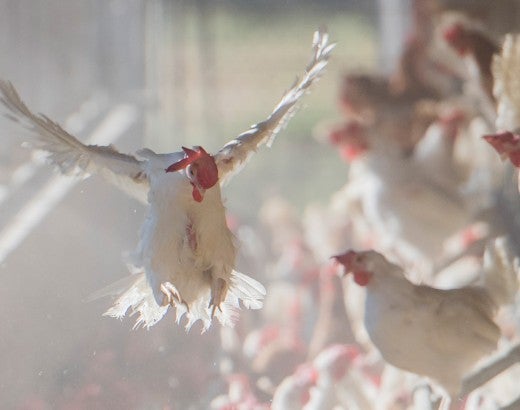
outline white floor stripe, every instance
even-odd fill
[[[50,212],[81,179],[77,178],[60,176],[55,176],[37,192],[35,196],[20,210],[9,224],[0,233],[0,264],[4,261],[10,253],[14,251],[37,225]],[[93,132],[88,142],[92,144],[107,145],[114,142],[121,137],[123,133],[129,129],[135,121],[137,117],[136,108],[125,105],[120,105],[111,110],[102,122]]]

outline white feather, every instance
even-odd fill
[[[494,302],[499,306],[513,303],[518,289],[519,258],[511,252],[511,245],[509,241],[506,237],[499,237],[494,240],[487,246],[484,254],[483,267],[483,274],[484,286],[490,294]]]
[[[227,143],[215,156],[219,172],[221,184],[227,183],[232,176],[239,172],[252,155],[261,145],[265,144],[270,147],[278,133],[283,129],[294,113],[298,102],[309,89],[312,84],[320,77],[327,64],[331,52],[335,44],[328,44],[328,34],[320,29],[314,33],[313,42],[313,55],[301,79],[297,78],[295,82],[285,94],[267,119],[254,125],[235,139]]]
[[[520,35],[511,34],[507,34],[504,40],[501,55],[495,55],[492,65],[492,71],[494,80],[493,93],[497,101],[497,112],[496,127],[498,131],[516,131],[520,126],[520,79],[518,75],[520,68]]]
[[[159,321],[167,312],[169,306],[160,306],[156,303],[151,289],[148,285],[144,274],[138,274],[136,278],[132,277],[134,281],[132,285],[116,300],[113,306],[104,313],[105,316],[109,316],[121,319],[125,316],[128,310],[131,309],[131,315],[139,314],[133,329],[141,326],[150,327]]]
[[[11,83],[0,80],[0,100],[9,111],[6,116],[14,121],[22,124],[35,138],[28,143],[34,148],[47,151],[49,160],[60,168],[61,172],[68,175],[75,174],[81,174],[88,176],[93,173],[99,173],[106,179],[124,191],[140,200],[144,200],[148,185],[147,178],[142,169],[142,163],[132,156],[120,153],[112,146],[85,145],[67,132],[58,124],[42,114],[36,115],[30,111],[24,103]]]
[[[137,158],[119,153],[111,146],[85,145],[64,130],[59,125],[43,115],[35,115],[26,107],[11,84],[0,80],[0,97],[13,120],[23,123],[34,135],[33,145],[49,152],[50,159],[65,173],[99,173],[118,186],[136,185],[141,193],[147,191],[148,208],[136,252],[132,257],[133,271],[139,272],[95,294],[93,298],[108,294],[120,296],[105,315],[121,318],[129,312],[138,315],[135,327],[155,325],[166,313],[170,305],[174,307],[177,323],[186,318],[186,330],[200,319],[203,332],[211,325],[213,315],[224,325],[231,326],[237,320],[240,303],[247,308],[258,309],[262,307],[262,300],[266,293],[265,288],[257,281],[234,270],[236,251],[233,235],[227,226],[224,207],[219,183],[207,189],[201,202],[197,202],[193,195],[193,185],[185,170],[165,172],[166,168],[184,158],[184,152],[158,154],[147,148],[137,151]],[[320,30],[315,36],[313,42],[313,57],[302,78],[289,89],[268,119],[259,123],[224,146],[214,157],[218,170],[220,182],[245,163],[246,159],[262,144],[269,144],[290,117],[296,104],[322,72],[334,45],[328,43],[328,35]]]

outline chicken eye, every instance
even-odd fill
[[[193,170],[192,164],[191,164],[187,166],[186,171],[189,176],[192,177],[195,175],[194,168]]]

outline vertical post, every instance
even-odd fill
[[[149,98],[153,104],[146,117],[146,145],[162,151],[169,151],[183,145],[186,133],[187,101],[192,91],[186,87],[186,28],[184,12],[184,5],[182,1],[176,2],[169,0],[145,2],[145,70],[146,86]]]
[[[201,124],[202,128],[202,135],[211,136],[215,131],[218,125],[217,118],[219,118],[219,110],[217,90],[217,68],[215,51],[215,36],[213,22],[213,16],[215,9],[213,0],[198,0],[197,2],[199,43],[198,50],[199,54],[201,87],[201,116],[203,120]]]
[[[411,4],[410,0],[378,0],[380,39],[380,66],[383,70],[383,74],[388,74],[394,71],[398,59],[402,49],[403,42],[411,24]]]

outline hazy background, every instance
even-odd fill
[[[99,132],[122,151],[130,153],[144,145],[158,151],[176,150],[182,145],[202,145],[213,152],[251,124],[268,116],[280,96],[307,64],[313,31],[324,24],[338,44],[328,70],[271,150],[262,149],[245,170],[224,189],[230,214],[241,222],[256,226],[259,205],[274,194],[284,197],[301,209],[310,201],[326,200],[344,182],[346,169],[332,149],[317,142],[312,135],[317,123],[337,117],[336,92],[341,72],[351,68],[374,68],[383,72],[390,71],[408,22],[408,1],[244,1],[46,0],[1,0],[0,5],[0,77],[13,82],[29,107],[59,121],[84,141]],[[187,334],[169,315],[152,329],[132,331],[133,318],[118,321],[100,316],[112,303],[108,298],[85,304],[87,295],[127,274],[121,255],[135,247],[144,207],[95,177],[82,182],[60,177],[29,151],[20,147],[24,134],[5,120],[0,120],[2,147],[0,157],[0,408],[5,409],[90,408],[83,403],[95,403],[95,408],[202,409],[223,389],[218,367],[220,351],[219,324],[201,336],[197,327]],[[242,321],[255,321],[255,312],[242,311]],[[260,278],[251,268],[244,259],[244,272]]]

